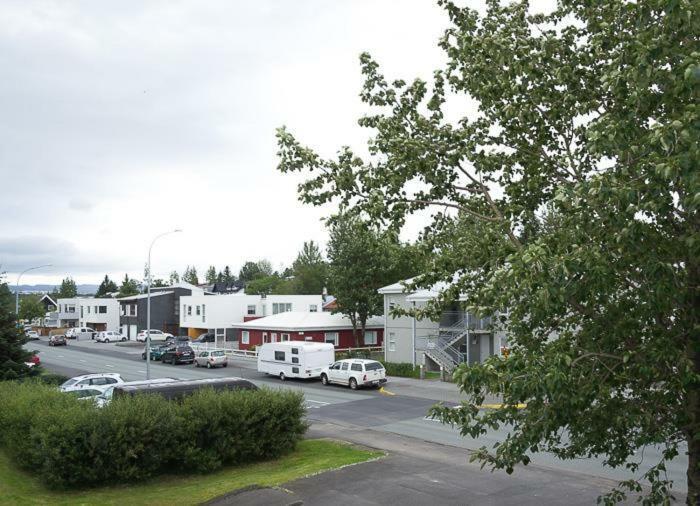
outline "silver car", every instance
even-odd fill
[[[227,367],[228,363],[228,359],[223,350],[206,350],[197,352],[195,358],[195,367],[204,367],[211,368],[219,366],[223,367]]]

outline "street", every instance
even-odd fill
[[[448,447],[453,451],[460,449],[475,449],[484,445],[490,447],[507,436],[507,428],[502,427],[476,439],[461,436],[456,428],[444,425],[425,416],[430,406],[439,401],[450,403],[460,402],[460,395],[455,386],[445,383],[391,377],[384,391],[369,389],[356,391],[340,386],[323,386],[319,381],[288,380],[284,382],[257,372],[254,359],[230,359],[228,368],[207,369],[186,365],[175,366],[151,362],[151,376],[184,379],[233,376],[246,378],[261,386],[299,390],[304,394],[312,431],[317,427],[333,427],[337,438],[344,439],[346,434],[354,433],[356,442],[370,445],[369,435],[366,442],[357,436],[365,431],[377,434],[401,436],[405,442],[426,442]],[[93,341],[78,342],[72,341],[65,347],[49,347],[45,341],[32,341],[25,346],[40,351],[41,361],[47,369],[67,375],[101,372],[119,372],[126,381],[145,379],[147,366],[141,357],[142,347],[97,343]],[[565,472],[580,476],[583,482],[600,479],[617,481],[631,478],[624,469],[613,469],[602,466],[602,458],[592,458],[563,461],[547,453],[538,453],[531,456],[532,462],[529,466],[517,468],[514,475],[534,469],[552,473]],[[687,457],[683,454],[667,465],[668,475],[674,482],[674,491],[685,493]],[[645,469],[654,464],[661,454],[658,449],[650,447],[638,453]],[[499,479],[508,477],[504,472],[495,472]],[[467,453],[460,450],[459,454],[467,460]],[[325,436],[333,436],[326,429]]]

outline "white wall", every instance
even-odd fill
[[[424,348],[426,337],[438,334],[439,324],[428,320],[417,320],[408,316],[402,316],[394,318],[390,315],[390,304],[409,310],[413,305],[405,299],[408,294],[400,293],[398,294],[384,294],[385,326],[384,342],[385,350],[385,357],[388,362],[396,362],[413,363],[413,357],[414,321],[415,323],[415,337],[418,348]],[[422,351],[416,351],[416,364],[422,364],[424,359]],[[420,308],[425,303],[415,303]]]
[[[79,305],[78,311],[79,319],[79,326],[90,326],[97,323],[106,325],[106,330],[111,331],[120,331],[119,318],[119,301],[116,299],[85,298],[87,299],[78,299]],[[106,306],[107,313],[102,313],[96,312],[96,308],[100,306]]]
[[[318,312],[322,311],[323,300],[321,295],[270,295],[264,298],[258,295],[233,295],[204,295],[182,296],[180,300],[180,326],[187,328],[200,328],[204,329],[231,328],[237,323],[243,322],[246,316],[265,316],[273,314],[273,304],[277,303],[292,304],[291,311],[310,311],[310,306],[315,304]],[[254,306],[254,314],[248,314],[248,306]],[[198,305],[200,314],[196,315]],[[187,313],[191,306],[191,314]]]

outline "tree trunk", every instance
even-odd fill
[[[361,339],[361,346],[365,346],[364,340],[366,324],[366,319],[361,319],[360,325],[361,325],[360,337]]]
[[[357,328],[357,320],[355,316],[350,316],[350,318],[352,325],[353,331],[353,335],[355,347],[359,347],[359,342]]]
[[[688,459],[687,480],[688,486],[687,505],[696,506],[700,504],[700,386],[696,381],[689,386],[687,407],[688,411],[689,426],[686,435],[688,447]],[[689,318],[690,338],[687,344],[688,355],[696,378],[700,377],[700,336],[697,330],[699,324],[698,319],[698,310],[700,306],[700,264],[692,258],[689,262],[689,289],[692,290],[690,297]]]

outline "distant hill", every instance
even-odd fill
[[[20,293],[49,293],[59,286],[57,285],[39,284],[37,285],[19,285],[19,289]],[[99,285],[95,284],[77,284],[77,290],[78,294],[85,295],[96,293]],[[8,284],[8,288],[14,293],[17,285]]]

